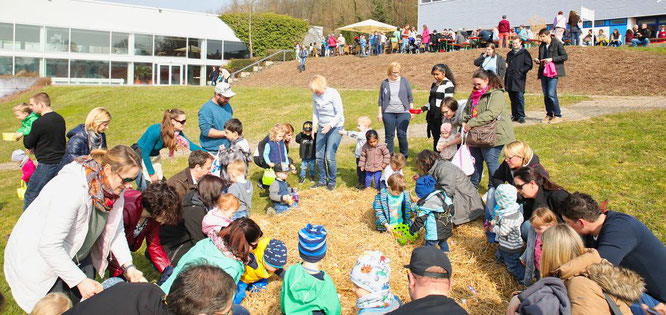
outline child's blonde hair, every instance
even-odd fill
[[[96,107],[91,110],[87,116],[85,122],[85,129],[88,131],[92,131],[96,132],[100,125],[104,123],[109,123],[111,120],[111,115],[109,111],[103,107]]]
[[[540,207],[534,210],[529,220],[533,227],[537,227],[549,225],[554,225],[558,224],[557,217],[554,212],[549,209],[545,207]]]
[[[397,192],[402,193],[406,188],[406,182],[403,175],[402,175],[398,173],[394,173],[389,177],[387,181],[387,185],[393,192]]]
[[[239,200],[233,195],[229,193],[225,193],[227,194],[222,194],[219,198],[217,202],[217,208],[221,211],[232,210],[236,211],[239,209],[240,205]]]
[[[22,103],[17,105],[13,107],[13,112],[20,112],[29,114],[33,112],[32,111],[30,105],[24,102]]]
[[[566,224],[562,223],[550,228],[543,234],[542,239],[541,270],[541,278],[550,276],[553,271],[577,257],[583,255],[585,250],[582,240],[575,230]]]
[[[34,307],[30,315],[58,315],[64,313],[72,307],[72,303],[66,295],[62,293],[50,293],[40,299]]]
[[[276,124],[271,130],[269,134],[269,139],[272,141],[278,141],[276,140],[278,136],[278,135],[282,135],[283,137],[288,133],[288,129],[285,125],[281,124]]]
[[[393,170],[396,171],[400,170],[405,167],[406,163],[406,159],[404,155],[401,153],[395,153],[391,156],[390,160],[390,164]]]
[[[246,167],[245,163],[241,160],[234,160],[234,161],[230,163],[227,167],[227,174],[233,179],[235,179],[244,176],[246,171]]]
[[[357,119],[357,124],[364,126],[368,128],[370,127],[372,122],[370,118],[367,116],[362,116]]]

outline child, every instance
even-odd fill
[[[385,188],[387,179],[393,174],[396,173],[400,174],[404,176],[402,169],[406,166],[406,159],[404,155],[400,153],[394,153],[390,159],[389,165],[384,169],[380,180],[381,184],[381,188]]]
[[[296,136],[295,141],[300,144],[299,150],[299,154],[302,161],[301,166],[301,170],[300,174],[299,183],[303,183],[308,170],[309,170],[310,174],[310,180],[315,183],[315,136],[312,132],[312,121],[306,121],[302,127],[302,131]]]
[[[274,274],[280,276],[284,276],[284,270],[287,260],[287,249],[284,243],[279,240],[268,238],[263,238],[257,243],[257,247],[252,252],[250,262],[245,266],[245,270],[237,286],[237,292],[234,300],[234,304],[240,304],[246,295],[245,291],[258,292],[265,289],[269,278]]]
[[[558,224],[557,216],[550,209],[543,207],[535,209],[529,221],[531,224],[527,240],[527,248],[520,258],[522,264],[525,265],[525,276],[523,282],[524,285],[529,286],[533,283],[533,280],[536,276],[539,280],[540,271],[541,249],[541,237],[546,230]]]
[[[224,145],[221,145],[216,159],[217,163],[214,163],[212,173],[219,176],[228,183],[230,179],[227,173],[227,168],[230,163],[236,160],[240,160],[244,162],[245,166],[245,177],[247,174],[251,154],[248,141],[243,136],[243,127],[241,121],[235,118],[232,118],[226,122],[224,126],[225,138],[231,142],[227,149]],[[219,174],[215,171],[219,171]]]
[[[226,250],[227,246],[224,244],[222,239],[218,235],[221,230],[231,224],[233,215],[239,208],[239,202],[237,198],[231,194],[227,193],[220,196],[217,202],[217,206],[209,211],[204,217],[202,221],[202,232],[207,235],[220,250]]]
[[[280,214],[290,209],[298,206],[297,200],[295,200],[293,192],[286,181],[288,177],[290,169],[286,163],[281,163],[274,166],[276,178],[271,184],[269,188],[269,197],[273,203],[273,207],[269,207],[267,210],[268,215]]]
[[[435,190],[436,180],[430,175],[426,175],[418,178],[416,182],[415,193],[420,199],[417,203],[417,218],[415,218],[410,228],[410,233],[415,234],[423,227],[425,228],[425,246],[436,246],[439,244],[440,249],[445,253],[449,252],[448,238],[452,236],[452,215],[453,205],[452,201],[443,190]]]
[[[521,237],[520,228],[523,221],[523,217],[519,210],[519,206],[516,201],[517,199],[517,190],[513,185],[507,184],[500,184],[495,191],[496,204],[494,217],[490,223],[492,231],[496,234],[499,245],[496,252],[496,260],[504,262],[507,266],[509,272],[517,279],[520,284],[523,284],[525,270],[519,259],[523,245],[523,241]]]
[[[368,130],[366,133],[366,137],[367,143],[363,146],[360,159],[359,160],[359,166],[361,171],[365,171],[365,187],[369,189],[374,178],[376,190],[380,191],[380,179],[382,171],[390,162],[390,154],[385,144],[380,144],[379,141],[377,132],[373,130]]]
[[[22,175],[21,179],[27,184],[30,178],[34,172],[36,168],[35,164],[30,158],[23,150],[18,149],[13,151],[11,157],[12,161],[17,162],[22,171]]]
[[[264,148],[263,156],[264,160],[269,167],[273,167],[278,164],[285,163],[289,164],[288,154],[285,143],[285,136],[288,132],[287,128],[281,124],[276,124],[271,130],[269,136],[269,140],[266,144]]]
[[[350,280],[352,281],[357,298],[356,306],[358,310],[358,314],[383,314],[388,313],[396,309],[402,305],[402,301],[391,292],[389,284],[390,274],[390,260],[379,251],[365,251],[357,260],[356,264],[352,269],[350,275]]]
[[[246,163],[240,160],[234,160],[227,168],[227,173],[230,178],[231,184],[227,190],[228,193],[234,196],[238,199],[239,203],[238,211],[235,212],[231,219],[235,220],[242,217],[248,217],[249,213],[251,210],[251,206],[253,191],[253,185],[245,179],[246,169]]]
[[[13,113],[17,119],[21,120],[22,124],[21,128],[17,130],[14,137],[16,141],[20,139],[20,138],[29,134],[31,130],[33,122],[39,118],[39,116],[31,110],[30,105],[24,102],[24,103],[17,105],[13,108]]]
[[[63,313],[72,308],[72,303],[66,295],[62,293],[50,293],[40,299],[34,307],[31,313],[33,315],[58,315]]]
[[[441,158],[449,161],[453,158],[457,151],[457,144],[450,144],[456,137],[455,133],[451,132],[453,127],[451,123],[446,122],[442,124],[440,130],[440,137],[437,143],[437,149],[439,150]]]
[[[376,223],[378,231],[391,231],[394,226],[402,223],[410,225],[410,214],[413,210],[413,206],[409,194],[406,190],[406,183],[404,177],[400,174],[392,174],[387,181],[387,187],[383,189],[377,194],[373,203],[373,208],[376,213]]]
[[[286,269],[283,281],[281,295],[281,313],[286,314],[310,314],[316,312],[334,315],[342,313],[339,298],[334,283],[327,273],[319,270],[319,262],[325,257],[327,249],[326,238],[327,233],[323,225],[313,225],[309,223],[298,233],[299,241],[298,246],[299,254],[303,262],[299,264],[292,265]]]
[[[357,188],[362,189],[366,188],[365,183],[365,172],[361,170],[359,162],[363,146],[366,144],[366,139],[365,135],[368,130],[371,130],[371,119],[366,116],[360,116],[357,121],[357,131],[349,131],[341,130],[338,132],[342,135],[346,135],[351,137],[356,138],[357,142],[355,149],[355,153],[357,168],[358,183]]]

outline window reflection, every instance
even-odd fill
[[[129,34],[127,33],[121,33],[113,32],[111,38],[112,53],[115,54],[128,54],[129,40]]]
[[[190,85],[200,85],[201,79],[201,66],[192,65],[188,65],[187,68],[188,68],[187,75],[187,84]]]
[[[9,23],[0,23],[0,49],[12,49],[13,47],[13,25]]]
[[[186,57],[187,48],[186,39],[181,37],[155,36],[155,55],[157,56]]]
[[[242,59],[249,58],[249,52],[246,46],[243,42],[236,42],[224,41],[224,60],[235,59]]]
[[[19,57],[15,57],[15,65],[14,74],[17,76],[39,76],[40,58]]]
[[[207,58],[210,59],[221,60],[222,58],[222,41],[216,40],[208,40],[207,43]]]
[[[68,52],[69,40],[69,29],[64,28],[46,27],[46,51],[64,52]]]
[[[12,57],[10,57],[0,56],[0,75],[12,75],[13,63]]]
[[[153,65],[150,63],[134,63],[134,84],[152,84],[152,79]]]
[[[109,61],[98,61],[76,60],[71,60],[70,70],[71,78],[102,78],[109,79]]]
[[[201,49],[203,41],[202,39],[190,38],[188,40],[188,58],[200,59],[201,57]]]
[[[15,44],[17,50],[36,51],[40,51],[40,27],[38,26],[15,24],[15,38],[16,42]]]
[[[135,55],[140,55],[149,56],[153,55],[153,36],[151,35],[135,34],[135,45],[134,51]]]
[[[74,52],[84,53],[107,54],[110,52],[109,42],[110,38],[110,33],[108,32],[74,29],[73,29],[71,31],[71,51]]]
[[[51,77],[68,78],[68,59],[45,59],[45,71],[46,69],[45,76],[47,77]]]

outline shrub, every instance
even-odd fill
[[[272,13],[253,13],[252,30],[252,39],[254,56],[267,56],[267,49],[293,49],[295,42],[303,39],[308,30],[309,26],[306,21],[288,16]],[[229,13],[219,16],[235,33],[238,38],[245,42],[248,48],[250,48],[248,30],[249,13]]]
[[[229,72],[232,73],[241,69],[255,62],[260,59],[255,57],[256,58],[240,59],[232,59],[227,63],[226,67]],[[244,71],[252,71],[252,69],[248,69]]]

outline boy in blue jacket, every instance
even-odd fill
[[[417,203],[417,216],[410,228],[410,233],[414,234],[418,232],[421,228],[425,228],[425,246],[435,246],[439,245],[440,249],[446,253],[449,253],[448,239],[452,234],[452,220],[453,204],[451,198],[449,198],[443,190],[435,190],[436,180],[430,175],[419,177],[416,183],[415,192],[420,199]]]
[[[411,221],[410,214],[413,210],[413,204],[410,199],[409,193],[406,189],[406,183],[404,178],[401,174],[395,173],[388,178],[387,183],[388,187],[383,188],[376,196],[373,205],[376,215],[376,222],[378,231],[392,231],[395,226],[399,224],[405,224],[410,225]]]

